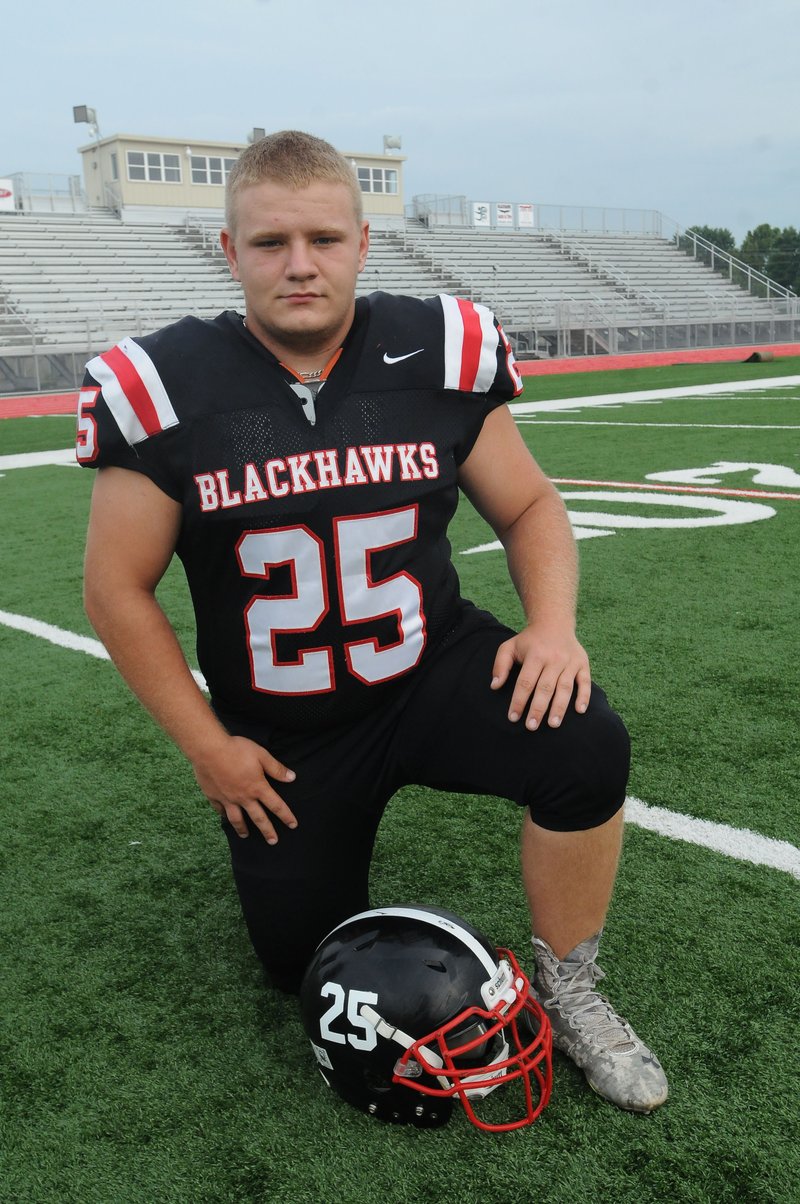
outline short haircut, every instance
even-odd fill
[[[356,221],[360,224],[363,219],[363,207],[361,191],[353,164],[329,143],[315,136],[299,131],[287,130],[270,134],[252,144],[242,152],[229,173],[226,190],[226,222],[229,229],[234,231],[236,197],[241,189],[267,181],[271,181],[298,190],[320,181],[326,181],[345,184],[351,194]]]

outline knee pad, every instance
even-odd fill
[[[577,714],[572,703],[559,728],[551,729],[544,724],[532,737],[544,736],[539,749],[533,749],[532,772],[523,802],[529,807],[532,820],[541,827],[557,831],[577,831],[599,826],[611,818],[624,804],[630,765],[630,740],[623,721],[609,705],[603,691],[593,685],[590,707],[583,715]]]

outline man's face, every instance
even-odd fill
[[[356,280],[365,263],[368,246],[368,225],[356,220],[352,197],[345,184],[320,180],[298,191],[268,180],[242,189],[237,196],[235,232],[223,229],[221,240],[233,277],[242,283],[245,297],[247,327],[279,358],[289,360],[313,357],[338,347],[353,321]]]

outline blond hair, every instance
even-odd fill
[[[345,184],[351,194],[356,220],[360,224],[363,219],[363,208],[361,191],[353,164],[329,143],[315,136],[297,130],[285,130],[268,135],[252,144],[242,152],[229,173],[226,190],[226,224],[232,232],[235,225],[235,203],[238,193],[244,188],[269,180],[293,189],[301,189],[319,181]]]

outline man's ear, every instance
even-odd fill
[[[363,271],[366,263],[367,256],[369,245],[369,223],[365,221],[361,223],[361,233],[359,253],[358,269],[359,273]]]
[[[233,279],[238,281],[240,278],[238,272],[238,260],[234,238],[229,229],[226,227],[220,231],[220,242],[224,253],[229,265],[231,273]]]

